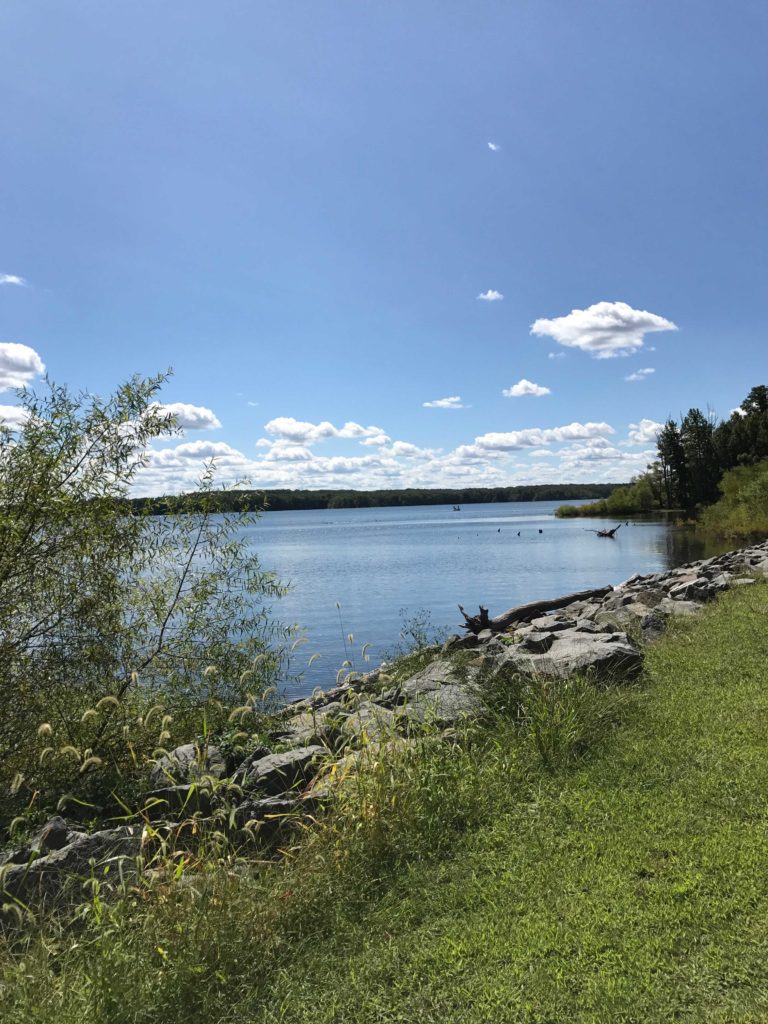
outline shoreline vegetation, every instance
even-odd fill
[[[678,421],[670,417],[659,429],[656,440],[657,456],[644,473],[627,484],[616,487],[611,494],[592,503],[579,506],[563,505],[554,512],[560,518],[583,517],[617,517],[661,511],[678,513],[681,522],[694,525],[700,532],[728,538],[748,538],[768,534],[768,386],[753,387],[743,402],[727,419],[719,422],[694,407]]]
[[[508,639],[468,635],[394,661],[375,685],[390,690],[418,678],[432,694],[438,669],[450,659],[454,681],[438,686],[456,710],[457,688],[483,687],[488,709],[474,718],[454,715],[450,724],[429,716],[403,737],[355,703],[339,715],[339,693],[316,694],[290,708],[300,727],[342,736],[344,714],[356,715],[364,740],[321,767],[317,746],[290,747],[267,757],[260,746],[270,725],[262,718],[257,745],[231,781],[222,775],[227,746],[214,753],[215,736],[200,736],[191,762],[159,752],[153,772],[159,800],[175,801],[176,832],[167,812],[115,816],[88,847],[88,820],[76,801],[62,812],[75,815],[75,833],[60,816],[48,822],[23,852],[30,864],[59,863],[82,847],[74,886],[42,911],[6,893],[5,931],[0,930],[0,995],[7,1024],[93,1021],[97,1024],[201,1024],[205,1021],[308,1022],[410,1020],[415,1006],[426,1022],[640,1019],[661,1024],[685,1011],[695,1020],[759,1019],[765,1011],[768,891],[761,866],[768,854],[764,832],[753,825],[762,815],[768,772],[762,752],[768,706],[762,681],[768,646],[763,625],[768,608],[768,547],[761,545],[651,577],[635,577],[613,594],[578,602],[554,615],[516,624]],[[559,644],[569,660],[577,636],[592,650],[628,648],[633,667],[600,675],[578,671],[558,680],[512,673],[483,683],[484,645],[517,663],[550,657]],[[227,795],[254,817],[251,842],[231,842],[226,815],[210,809]],[[639,600],[649,603],[635,642],[611,629],[626,629]],[[269,796],[276,771],[301,763],[289,782],[291,793]],[[271,812],[256,820],[259,786]],[[242,707],[234,718],[243,733],[253,727]],[[645,619],[667,619],[666,633]],[[23,878],[23,868],[11,865],[11,878]],[[667,595],[655,606],[652,588]],[[180,770],[194,781],[179,786]]]
[[[181,508],[195,510],[203,505],[215,512],[249,512],[410,506],[457,505],[483,503],[599,499],[607,497],[620,485],[615,483],[565,483],[484,488],[416,488],[363,491],[331,489],[213,490],[209,492],[193,492],[180,496],[169,495],[130,499],[130,505],[137,512],[155,515],[171,514]]]

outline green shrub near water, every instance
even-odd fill
[[[1,955],[0,990],[5,1024],[90,1020],[100,1024],[232,1022],[481,1022],[759,1022],[768,1014],[768,835],[766,829],[768,690],[766,682],[768,587],[758,585],[728,594],[692,622],[675,623],[672,634],[648,650],[646,674],[640,687],[598,690],[581,683],[540,691],[537,706],[518,683],[504,692],[494,719],[443,744],[425,735],[414,749],[366,750],[331,818],[310,831],[284,865],[257,871],[235,864],[213,864],[187,877],[185,885],[161,884],[130,893],[117,905],[86,906],[80,931],[57,931],[55,921],[41,923],[41,933]]]
[[[657,500],[647,474],[625,486],[619,486],[606,498],[578,506],[568,505],[559,506],[554,513],[559,518],[602,516],[612,516],[617,517],[630,514],[647,513],[658,507]]]
[[[723,497],[703,512],[696,527],[702,532],[730,538],[740,538],[768,534],[768,460],[752,465],[740,466],[729,471],[722,477],[719,487]]]

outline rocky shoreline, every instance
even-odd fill
[[[190,848],[208,834],[226,835],[229,842],[269,853],[290,823],[317,812],[332,791],[333,779],[351,772],[362,752],[391,741],[407,743],[425,726],[440,733],[485,713],[489,688],[511,678],[563,680],[576,676],[631,680],[643,670],[643,646],[661,637],[671,617],[697,615],[705,603],[731,588],[752,585],[760,577],[768,577],[768,541],[661,573],[634,576],[595,597],[575,601],[548,613],[526,613],[524,605],[505,614],[511,622],[503,633],[488,629],[450,637],[444,644],[361,675],[351,675],[339,686],[290,703],[272,718],[268,746],[260,746],[235,761],[217,746],[182,745],[155,764],[133,822],[90,832],[56,815],[27,842],[0,852],[0,915],[12,924],[30,909],[59,898],[67,886],[79,886],[81,899],[95,880],[102,889],[139,876],[151,877],[159,850]]]

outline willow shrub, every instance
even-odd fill
[[[41,394],[24,389],[17,393],[26,417],[18,431],[0,425],[0,821],[23,811],[47,810],[66,793],[72,806],[99,808],[129,798],[157,750],[225,728],[229,705],[254,706],[275,680],[286,631],[273,624],[268,605],[283,592],[274,575],[263,570],[239,529],[254,520],[253,513],[213,515],[214,466],[206,466],[193,512],[181,500],[170,515],[152,516],[150,506],[137,515],[125,500],[148,458],[150,443],[180,433],[174,419],[156,399],[167,374],[145,379],[134,377],[106,399],[46,382]]]

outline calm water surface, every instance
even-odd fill
[[[455,631],[461,620],[457,604],[474,613],[481,602],[493,616],[519,603],[617,583],[634,574],[654,572],[715,553],[665,521],[635,520],[620,529],[615,540],[602,539],[587,531],[615,524],[593,519],[559,520],[552,515],[559,502],[472,504],[455,513],[447,506],[279,512],[266,513],[247,533],[265,568],[273,569],[291,588],[289,595],[274,606],[275,618],[302,625],[310,641],[296,653],[292,669],[303,670],[313,652],[321,655],[294,690],[296,694],[331,684],[345,656],[343,636],[353,633],[355,667],[364,668],[359,652],[362,644],[369,644],[370,668],[398,646],[403,614],[428,610],[433,625]]]

